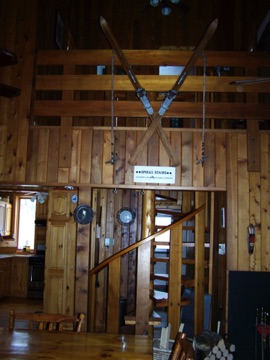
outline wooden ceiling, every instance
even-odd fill
[[[269,9],[269,0],[253,0],[228,0],[224,1],[220,0],[181,0],[188,8],[181,6],[173,6],[172,13],[168,16],[162,16],[160,7],[154,8],[149,5],[149,0],[126,0],[121,2],[113,0],[101,0],[97,1],[77,0],[38,0],[38,6],[39,12],[37,49],[51,49],[57,47],[54,40],[55,20],[57,12],[61,14],[64,24],[64,31],[67,38],[69,32],[72,36],[75,46],[80,49],[108,49],[108,44],[100,28],[99,22],[100,16],[104,17],[109,23],[122,48],[127,49],[158,49],[162,47],[187,48],[196,44],[202,33],[214,18],[218,18],[219,26],[216,36],[209,45],[208,50],[241,51],[246,51],[256,47],[256,34]]]

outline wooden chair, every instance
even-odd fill
[[[9,314],[9,329],[12,330],[15,328],[15,320],[22,320],[27,322],[28,329],[45,330],[53,331],[53,330],[57,331],[70,330],[76,332],[81,332],[82,326],[84,319],[84,314],[79,314],[79,316],[69,316],[56,314],[36,313],[16,313],[15,309],[10,309]]]
[[[186,338],[186,334],[181,332],[178,332],[175,339],[172,349],[169,359],[170,360],[194,360],[195,358],[195,352],[192,345]]]

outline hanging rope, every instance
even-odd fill
[[[110,160],[105,163],[111,163],[112,165],[117,162],[118,158],[117,154],[115,154],[114,131],[114,96],[115,98],[114,91],[114,50],[112,50],[111,75],[111,156]]]
[[[206,159],[205,154],[205,118],[206,110],[205,112],[206,98],[206,57],[204,53],[203,54],[203,101],[202,116],[203,120],[202,129],[202,154],[201,159],[197,160],[196,164],[200,164],[203,166]]]

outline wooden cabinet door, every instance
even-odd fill
[[[27,257],[16,257],[12,258],[11,280],[12,280],[10,284],[10,295],[16,297],[27,297],[28,274],[29,264],[29,258]]]
[[[48,206],[48,202],[46,201],[43,203],[36,202],[36,220],[47,219]]]
[[[44,307],[44,312],[65,314],[70,315],[74,314],[75,277],[76,234],[76,224],[72,215],[76,205],[70,201],[72,195],[70,191],[51,191],[49,197],[49,215],[47,224],[46,243],[45,274]]]
[[[76,191],[74,192],[63,190],[54,190],[49,193],[48,216],[48,220],[69,221],[71,214],[72,211],[71,206],[72,202],[71,201],[72,194],[76,193]]]
[[[10,279],[11,267],[11,263],[12,259],[11,258],[9,259],[1,259],[0,262],[0,299],[9,295],[10,289]]]

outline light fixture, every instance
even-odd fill
[[[43,197],[42,193],[37,193],[37,198],[38,202],[42,204],[43,203],[45,202],[44,195]]]
[[[160,1],[158,0],[150,0],[150,5],[154,7],[158,6],[158,5]]]
[[[129,225],[133,223],[136,217],[135,211],[130,208],[126,207],[122,207],[118,212],[116,217],[118,222],[122,224],[123,225]]]
[[[32,196],[30,200],[33,202],[37,201],[36,200],[40,203],[42,204],[44,203],[46,198],[48,197],[48,193],[44,192],[37,192],[36,194]]]
[[[166,16],[170,15],[171,11],[171,8],[167,5],[166,4],[162,7],[161,11],[162,15]]]
[[[162,8],[161,11],[162,15],[167,16],[171,13],[172,10],[170,6],[168,5],[171,4],[176,5],[180,3],[181,0],[150,0],[150,5],[154,7],[157,7],[159,4],[160,3],[162,4]]]

